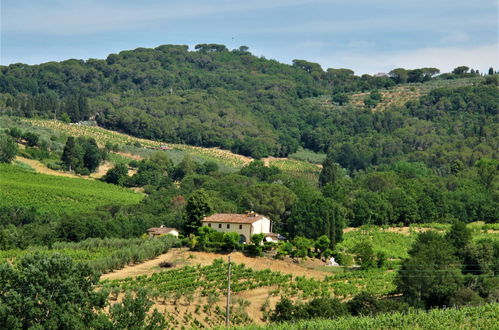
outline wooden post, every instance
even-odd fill
[[[226,312],[226,327],[228,327],[230,322],[230,293],[231,275],[231,264],[230,255],[228,258],[228,280],[227,293]]]

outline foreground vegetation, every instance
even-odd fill
[[[493,303],[480,306],[440,309],[436,309],[428,311],[414,311],[406,313],[397,313],[383,314],[375,316],[349,317],[343,317],[333,320],[313,320],[276,324],[268,326],[248,326],[237,328],[246,330],[269,329],[325,329],[415,329],[469,329],[473,328],[486,329],[494,329],[499,321],[499,303]]]

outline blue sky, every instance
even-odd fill
[[[499,66],[498,16],[499,0],[251,0],[170,0],[1,0],[1,30],[0,63],[4,65],[20,62],[31,64],[75,58],[104,58],[110,53],[141,47],[156,47],[162,44],[183,44],[192,47],[199,43],[223,43],[231,50],[245,44],[253,54],[289,63],[294,59],[303,59],[320,63],[323,68],[351,68],[358,74],[366,73],[387,72],[396,67],[410,68],[432,66],[448,71],[459,65],[467,65],[485,72],[491,65],[497,70]]]

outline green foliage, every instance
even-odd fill
[[[358,265],[363,269],[368,269],[376,267],[376,256],[373,250],[372,245],[368,242],[362,242],[353,247],[353,251],[356,255],[355,260]]]
[[[495,178],[499,172],[499,161],[496,159],[490,159],[484,158],[477,161],[475,165],[478,169],[478,174],[480,181],[487,189],[491,188]]]
[[[434,232],[421,233],[409,252],[410,257],[403,262],[397,276],[396,283],[398,292],[402,292],[406,301],[415,306],[421,306],[428,307],[449,305],[451,296],[463,285],[463,277],[461,272],[459,259],[455,255],[454,247],[448,244],[442,236]]]
[[[301,236],[312,239],[316,239],[324,234],[330,239],[332,247],[341,241],[343,232],[344,222],[342,211],[338,204],[329,199],[321,197],[315,198],[305,198],[296,202],[292,209],[289,227],[289,231],[292,237]]]
[[[185,228],[187,233],[191,233],[196,232],[197,228],[201,226],[201,220],[212,213],[212,207],[210,204],[209,199],[207,193],[203,190],[197,190],[188,198],[186,206],[186,217]]]
[[[70,257],[58,254],[48,255],[37,253],[35,254],[27,255],[14,265],[5,262],[0,265],[0,319],[0,323],[11,328],[29,328],[33,327],[54,328],[83,328],[96,320],[97,316],[93,309],[103,308],[106,298],[94,290],[94,286],[98,281],[98,275],[88,266],[84,264],[74,263]]]
[[[25,171],[15,165],[0,165],[0,182],[3,189],[0,190],[0,207],[35,208],[38,213],[46,215],[58,215],[75,213],[95,209],[96,207],[110,204],[127,205],[138,203],[143,197],[138,194],[128,190],[101,182],[75,178],[59,177]]]
[[[348,311],[345,305],[335,298],[324,298],[316,298],[304,304],[298,304],[294,305],[289,299],[285,298],[281,299],[281,301],[277,303],[274,311],[269,318],[274,322],[295,321],[302,319],[324,318],[331,319],[337,318],[348,314]]]
[[[119,163],[114,167],[108,170],[102,180],[108,183],[119,185],[121,186],[125,184],[126,180],[128,177],[128,168],[125,164]]]
[[[425,312],[417,311],[389,313],[375,316],[363,316],[365,317],[351,316],[341,317],[337,319],[330,320],[320,319],[288,322],[277,324],[272,324],[272,329],[280,330],[317,329],[371,329],[404,328],[439,329],[471,328],[478,327],[486,329],[491,329],[495,327],[497,323],[497,315],[499,312],[499,304],[493,303],[475,307],[470,307],[439,309],[435,309]],[[267,329],[268,325],[260,326],[252,325],[250,326],[242,327],[243,330],[252,330]]]
[[[283,225],[289,217],[293,205],[296,199],[296,195],[288,188],[283,185],[262,183],[253,185],[247,189],[244,204],[248,209],[267,216],[272,219],[274,228],[278,232],[283,229]]]
[[[18,148],[16,143],[9,136],[2,134],[0,134],[0,163],[10,163],[14,159],[18,152]]]
[[[269,181],[273,176],[277,175],[281,172],[277,167],[273,166],[268,167],[264,165],[264,162],[259,160],[254,160],[249,164],[245,166],[240,170],[240,174],[246,176],[255,177],[262,181]]]
[[[306,237],[296,237],[292,242],[294,248],[291,255],[297,258],[305,258],[310,255],[310,250],[313,248],[314,244],[313,240],[305,238]]]
[[[239,234],[238,234],[234,232],[223,233],[223,235],[224,249],[227,251],[233,251],[239,246],[239,242],[240,238]]]
[[[66,168],[71,171],[79,168],[83,166],[83,156],[84,152],[79,144],[76,143],[76,139],[70,135],[68,138],[65,146],[63,152],[61,159]]]
[[[348,104],[349,100],[349,98],[347,94],[342,93],[338,93],[338,94],[333,95],[332,100],[335,104],[336,103],[341,106]]]
[[[316,240],[314,245],[315,249],[319,251],[319,258],[322,258],[323,255],[326,250],[329,249],[330,245],[331,245],[331,241],[326,235],[322,235]]]
[[[378,299],[374,296],[366,292],[362,292],[354,296],[352,300],[347,303],[348,309],[351,314],[355,316],[364,315],[364,316],[375,315],[379,313],[380,307],[380,303]]]
[[[465,223],[461,222],[457,222],[453,224],[449,232],[445,236],[454,247],[458,250],[462,250],[465,246],[469,244],[471,240],[471,231],[467,228]]]
[[[109,308],[109,316],[112,328],[119,329],[164,329],[167,325],[163,315],[155,309],[152,313],[149,313],[150,308],[152,307],[153,303],[148,297],[146,290],[139,290],[134,297],[131,293],[127,292],[122,302],[114,304]]]

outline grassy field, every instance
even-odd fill
[[[0,164],[0,207],[18,207],[35,208],[42,214],[52,214],[56,215],[69,214],[90,210],[100,206],[112,204],[126,205],[138,203],[144,196],[127,189],[98,181],[47,175],[32,172],[15,165]]]

